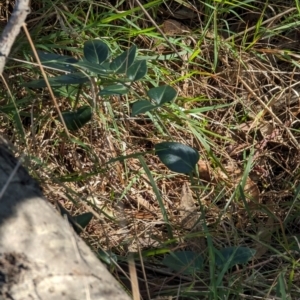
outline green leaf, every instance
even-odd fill
[[[62,216],[67,216],[67,218],[69,222],[70,223],[77,234],[80,234],[82,230],[77,224],[74,220],[74,219],[66,209],[57,201],[56,203],[57,207],[60,212]]]
[[[85,83],[89,81],[88,77],[81,73],[72,73],[70,74],[64,75],[48,78],[49,84],[52,86],[56,87],[73,84],[80,84]],[[42,88],[46,87],[46,83],[44,79],[39,79],[41,80],[37,80],[22,84],[24,85],[22,86],[33,88]]]
[[[76,111],[61,112],[64,119],[66,125],[69,130],[77,130],[84,126],[85,124],[91,120],[92,116],[92,110],[90,106],[83,106]]]
[[[53,87],[53,91],[56,97],[57,96],[69,98],[71,98],[77,95],[78,91],[78,86],[70,85],[65,85],[67,86]]]
[[[129,50],[125,51],[120,55],[113,60],[110,65],[110,69],[116,73],[126,73],[126,72],[128,69],[133,63],[135,59],[137,46],[133,45]]]
[[[287,274],[285,273],[287,272],[280,272],[276,286],[276,295],[278,298],[279,299],[292,299],[286,294],[288,294],[287,287],[286,279],[285,279]]]
[[[119,84],[117,84],[115,85],[107,86],[99,92],[99,95],[102,96],[119,95],[127,94],[129,90],[128,88],[123,85]]]
[[[219,251],[215,250],[216,252],[216,265],[222,268],[225,266],[228,269],[232,267],[237,264],[243,264],[247,263],[255,254],[257,250],[246,247],[228,247],[220,250]]]
[[[109,65],[106,65],[106,63],[100,65],[86,61],[80,61],[75,64],[74,65],[85,71],[86,71],[97,74],[98,75],[104,75],[113,74],[113,72],[107,68],[109,68]]]
[[[300,253],[300,246],[298,242],[300,239],[300,234],[293,234],[293,236],[288,236],[288,240],[289,250],[291,250],[296,251],[299,255]]]
[[[144,113],[149,111],[157,107],[153,105],[147,100],[140,100],[133,103],[132,107],[132,111],[131,116],[133,117],[141,113]]]
[[[93,214],[89,212],[85,213],[84,213],[80,215],[74,216],[73,219],[81,228],[79,229],[84,229],[89,223],[93,217]]]
[[[75,63],[79,60],[69,56],[64,56],[52,53],[49,53],[41,51],[37,51],[38,53],[39,58],[43,66],[49,67],[57,69],[64,71],[73,72],[77,70],[71,65]]]
[[[146,60],[141,60],[134,62],[128,69],[126,73],[127,77],[130,81],[135,81],[139,80],[144,77],[147,73],[147,64]]]
[[[103,42],[99,40],[91,40],[84,43],[84,58],[89,62],[95,64],[100,64],[107,60],[110,54],[110,52],[108,46]]]
[[[176,98],[177,94],[176,90],[170,86],[166,85],[165,86],[161,86],[150,89],[147,93],[150,99],[154,100],[157,104],[159,106],[163,105],[165,103],[170,102]]]
[[[155,145],[155,151],[160,159],[171,171],[184,174],[187,174],[193,171],[200,157],[198,151],[188,146],[179,143],[173,142],[163,142]]]
[[[115,264],[118,260],[118,258],[116,254],[110,251],[105,251],[101,249],[98,250],[98,255],[101,261],[107,264],[108,265]]]
[[[203,267],[203,259],[201,255],[197,253],[190,251],[182,251],[178,252],[174,252],[168,255],[166,255],[162,262],[163,264],[171,269],[176,272],[179,272],[186,275],[194,274],[197,272],[201,271]]]

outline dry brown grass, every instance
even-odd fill
[[[219,29],[218,64],[213,71],[215,55],[213,32],[203,33],[205,16],[198,11],[191,20],[176,19],[194,33],[188,47],[200,53],[188,64],[179,61],[163,61],[155,65],[164,75],[161,83],[171,84],[178,90],[179,96],[175,104],[192,113],[185,113],[185,120],[172,106],[159,113],[158,126],[145,117],[129,118],[129,106],[126,98],[111,98],[109,105],[104,102],[98,103],[100,112],[91,123],[72,136],[83,144],[71,143],[66,139],[61,126],[53,120],[57,113],[46,90],[32,92],[19,87],[18,77],[26,81],[33,79],[35,68],[31,73],[18,64],[5,71],[15,100],[35,98],[29,105],[21,108],[25,139],[20,138],[18,130],[14,128],[11,119],[1,116],[1,133],[9,137],[14,144],[34,158],[30,169],[43,185],[46,197],[54,204],[58,200],[73,216],[89,210],[95,216],[82,235],[95,250],[99,248],[106,249],[125,257],[131,252],[137,253],[146,249],[186,249],[192,247],[198,238],[199,252],[205,252],[204,231],[183,227],[181,213],[183,188],[188,184],[191,188],[195,203],[205,211],[205,220],[215,244],[219,246],[242,245],[258,250],[251,266],[225,275],[225,285],[234,279],[249,293],[268,300],[274,293],[271,289],[272,283],[276,284],[278,272],[284,268],[287,280],[296,296],[299,277],[297,269],[291,281],[292,267],[291,261],[297,261],[298,254],[291,251],[291,236],[299,231],[299,208],[294,193],[299,184],[299,128],[300,106],[299,95],[298,40],[299,32],[296,27],[275,32],[286,18],[293,19],[294,7],[274,4],[275,10],[262,20],[267,32],[255,35],[255,25],[260,17],[259,11],[239,10],[244,22],[233,15],[226,16],[230,29],[235,32],[235,39],[230,39],[227,33]],[[152,152],[144,156],[163,199],[176,241],[170,242],[153,188],[138,158],[132,158],[108,164],[109,159],[153,150],[153,144],[170,139],[195,147],[200,153],[199,178],[195,178],[192,187],[188,177],[171,174]],[[141,294],[145,299],[149,298],[147,288],[152,296],[171,290],[175,295],[179,284],[182,288],[193,283],[196,291],[205,291],[209,285],[209,278],[201,280],[171,273],[159,264],[159,258],[145,259],[144,265],[136,262]],[[175,0],[167,7],[162,5],[158,7],[157,23],[169,18],[168,11],[175,11]],[[148,36],[138,35],[134,41],[141,47],[151,48],[156,42]],[[45,10],[42,19],[50,35],[53,27],[47,25],[52,19],[57,24],[56,13]],[[227,107],[200,112],[194,110],[227,103]],[[70,108],[66,98],[58,98],[60,109],[65,110]],[[239,191],[238,184],[245,179],[244,197]],[[135,90],[142,95],[145,86],[137,83]],[[151,26],[145,16],[138,26]],[[169,53],[171,49],[166,45],[158,50],[162,53]],[[249,172],[244,172],[250,156],[252,160]],[[34,16],[29,22],[29,29],[33,30],[34,19],[38,17]],[[71,14],[77,6],[66,5]],[[115,20],[114,24],[125,26],[123,20]],[[122,282],[126,283],[121,272],[116,272]],[[210,146],[210,153],[203,144],[201,138]],[[150,78],[155,78],[157,72],[150,70]],[[8,104],[3,93],[1,103]],[[118,262],[127,271],[126,263]],[[254,271],[258,279],[251,279]],[[82,43],[79,37],[74,43]],[[2,19],[6,16],[2,9]]]

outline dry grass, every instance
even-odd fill
[[[9,137],[19,150],[32,157],[31,171],[40,181],[49,200],[54,204],[59,201],[73,216],[89,210],[95,216],[82,235],[94,250],[104,249],[120,255],[118,265],[127,272],[127,264],[124,258],[134,252],[142,299],[153,299],[158,295],[180,295],[180,299],[277,299],[296,299],[299,295],[299,246],[298,242],[299,220],[299,121],[300,113],[299,86],[298,23],[299,14],[294,2],[266,4],[258,3],[255,8],[240,4],[230,10],[216,1],[218,8],[215,13],[203,2],[203,6],[193,10],[192,18],[184,19],[169,14],[184,8],[175,1],[166,6],[158,3],[148,10],[158,25],[171,17],[181,24],[179,36],[163,27],[164,33],[178,52],[188,50],[180,59],[150,61],[147,82],[135,84],[135,92],[142,96],[147,86],[169,83],[178,90],[178,97],[175,102],[153,115],[152,119],[148,116],[130,117],[130,104],[134,100],[126,97],[111,97],[108,101],[98,98],[98,111],[91,123],[76,133],[72,142],[66,138],[63,127],[54,120],[57,114],[47,90],[33,91],[19,87],[21,82],[33,80],[39,73],[37,68],[29,62],[31,56],[25,39],[21,38],[12,57],[29,61],[25,63],[11,61],[5,73],[13,97],[8,97],[6,92],[2,91],[1,133]],[[158,49],[156,45],[161,36],[155,29],[138,34],[137,27],[141,30],[154,26],[140,9],[122,19],[109,4],[75,2],[52,6],[47,3],[43,6],[33,2],[33,13],[28,23],[36,48],[79,56],[83,41],[101,36],[109,41],[114,51],[133,41],[142,49],[153,49],[144,55],[163,55],[175,52],[166,43]],[[193,249],[206,254],[209,238],[216,247],[245,246],[258,250],[251,264],[223,275],[223,288],[211,286],[215,281],[208,267],[201,275],[192,278],[171,272],[160,264],[162,255],[171,249]],[[170,173],[152,152],[153,144],[166,140],[174,140],[196,148],[202,157],[198,164],[199,177],[192,180],[186,176]],[[184,199],[184,187],[189,184],[198,212],[191,220],[199,219],[206,224],[196,230],[183,224],[181,210]],[[159,190],[167,212],[174,239],[168,234],[157,199],[155,188]],[[61,110],[70,109],[68,97],[57,98]],[[116,6],[119,13],[138,6],[130,2],[125,6]],[[79,101],[86,102],[92,90],[87,86]],[[131,287],[117,268],[114,273],[122,283]],[[155,182],[154,186],[141,160],[145,161]],[[62,26],[62,18],[64,25],[67,21],[74,30],[68,33]],[[103,16],[102,28],[97,25],[96,13]],[[1,20],[5,20],[8,12],[1,6]],[[15,100],[18,110],[11,108]],[[23,122],[15,122],[17,114]],[[143,157],[134,154],[146,153]]]

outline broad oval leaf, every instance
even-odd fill
[[[155,145],[155,151],[160,159],[171,171],[184,174],[187,174],[193,171],[200,157],[198,151],[188,146],[175,142],[163,142]]]
[[[255,254],[257,250],[246,247],[228,247],[222,249],[218,251],[216,251],[216,265],[221,268],[225,266],[226,266],[228,270],[230,268],[237,264],[243,264],[247,263]]]
[[[84,43],[84,48],[83,50],[84,54],[84,58],[91,63],[97,64],[101,64],[102,63],[106,60],[108,59],[110,52],[108,46],[103,42],[99,40],[91,40]]]
[[[73,215],[73,219],[79,226],[81,232],[89,223],[93,217],[93,214],[89,212],[85,213],[84,213],[80,215],[74,216]]]
[[[72,73],[55,77],[51,78],[49,78],[49,81],[51,85],[59,86],[62,85],[77,84],[81,84],[89,81],[89,78],[85,75],[79,72],[77,73]]]
[[[89,81],[89,78],[84,75],[85,74],[79,73],[72,73],[68,74],[54,77],[48,78],[48,80],[51,86],[56,87],[73,84],[80,84],[85,83]],[[44,79],[39,79],[41,80],[36,80],[26,83],[23,84],[23,86],[33,88],[42,88],[46,87],[46,83]]]
[[[147,93],[148,97],[156,102],[159,107],[165,103],[170,102],[176,98],[177,94],[176,90],[173,87],[166,85],[162,86],[161,86],[150,89]]]
[[[99,92],[99,95],[102,96],[119,95],[127,94],[129,90],[128,88],[123,85],[119,84],[117,84],[115,85],[107,86]]]
[[[116,73],[126,73],[126,72],[128,69],[133,63],[135,59],[137,46],[133,45],[131,48],[126,51],[125,51],[120,55],[115,58],[110,64],[110,69]]]
[[[141,113],[144,113],[149,111],[155,108],[157,106],[152,105],[148,100],[139,100],[134,103],[133,103],[132,107],[132,111],[131,116],[133,117]]]
[[[94,73],[98,75],[106,75],[114,73],[108,69],[107,68],[106,63],[101,64],[103,65],[97,65],[99,64],[92,63],[88,61],[79,61],[74,65],[86,71]]]
[[[64,71],[73,72],[77,70],[71,65],[79,61],[78,60],[74,58],[69,56],[65,56],[52,53],[49,53],[41,51],[37,51],[38,53],[39,58],[43,66],[49,67],[57,69]]]
[[[147,73],[147,64],[146,60],[140,60],[135,62],[131,65],[131,66],[127,71],[126,73],[127,77],[130,81],[135,81],[139,80],[144,77]]]
[[[203,266],[203,259],[201,255],[192,251],[179,251],[181,252],[176,252],[166,255],[162,262],[163,264],[171,269],[176,272],[179,272],[186,275],[194,274],[202,270]]]
[[[66,125],[69,130],[77,130],[84,126],[85,124],[91,120],[92,116],[92,108],[89,106],[83,106],[76,111],[62,112],[62,115],[64,119]]]

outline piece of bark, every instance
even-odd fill
[[[0,299],[12,299],[17,300],[37,299],[41,300],[88,299],[107,300],[111,299],[126,300],[130,299],[118,283],[88,247],[74,232],[68,224],[43,197],[40,187],[37,183],[18,162],[12,154],[5,140],[1,137],[0,142]]]

